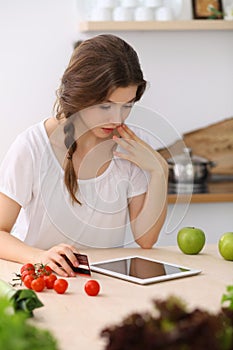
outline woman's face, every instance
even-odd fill
[[[88,108],[80,112],[79,111],[79,116],[86,127],[90,131],[98,138],[107,138],[111,137],[115,129],[125,121],[129,114],[132,108],[135,101],[137,89],[136,85],[126,87],[122,88],[118,88],[109,96],[107,100],[102,103]]]

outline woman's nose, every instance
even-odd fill
[[[123,112],[122,114],[120,107],[119,109],[115,109],[111,114],[110,119],[109,117],[109,122],[116,124],[121,124],[123,120]]]
[[[114,111],[112,111],[111,116],[109,121],[110,121],[115,124],[119,124],[119,125],[123,123],[128,116],[129,115],[129,111],[124,109],[124,107],[120,106],[116,106],[119,108],[114,108]]]

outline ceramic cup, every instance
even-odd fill
[[[172,20],[174,19],[172,11],[172,9],[168,7],[162,6],[158,8],[155,11],[155,20],[162,21],[167,21]]]
[[[122,0],[121,3],[121,7],[132,8],[133,8],[138,6],[138,0]]]
[[[116,8],[117,2],[116,0],[100,0],[96,1],[96,3],[97,7],[102,8],[109,8],[113,9],[115,6]]]
[[[92,14],[91,19],[94,21],[112,21],[112,9],[110,8],[98,8],[94,9]]]
[[[161,0],[146,0],[142,3],[144,3],[144,6],[153,8],[158,7],[163,5],[163,1]]]
[[[133,21],[134,19],[134,8],[130,8],[124,7],[118,6],[120,7],[117,7],[113,10],[112,17],[114,21]]]
[[[138,7],[135,9],[134,18],[137,21],[153,21],[154,19],[154,13],[153,9],[152,9],[148,7]]]

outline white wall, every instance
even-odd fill
[[[76,3],[72,0],[43,0],[39,1],[35,0],[0,0],[0,88],[1,110],[0,145],[0,160],[17,134],[28,126],[45,118],[51,115],[53,106],[55,99],[55,91],[58,87],[61,76],[67,64],[73,48],[72,46],[77,37],[76,8]]]

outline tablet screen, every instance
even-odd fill
[[[112,276],[122,278],[134,282],[142,283],[142,284],[159,281],[171,279],[179,277],[183,277],[187,275],[193,275],[202,271],[198,270],[194,270],[189,268],[155,260],[145,258],[141,257],[126,257],[128,258],[116,259],[91,264],[91,270],[102,273]]]
[[[126,275],[135,277],[143,279],[148,278],[156,277],[157,276],[168,275],[184,271],[188,271],[188,269],[185,269],[164,263],[148,260],[142,258],[136,257],[132,257],[134,258],[129,258],[117,261],[107,262],[103,263],[99,263],[97,266],[100,268],[112,271]]]

